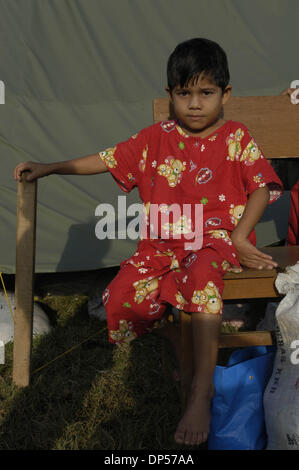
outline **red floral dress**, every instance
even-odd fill
[[[130,341],[160,325],[168,303],[186,312],[202,312],[221,315],[223,306],[221,295],[223,288],[223,275],[231,265],[239,266],[236,252],[230,238],[231,233],[242,216],[249,195],[260,187],[268,185],[270,190],[270,204],[282,194],[282,183],[264,156],[246,127],[239,122],[227,121],[213,133],[203,138],[186,135],[176,120],[157,123],[144,129],[125,142],[99,153],[119,187],[127,193],[137,185],[143,205],[143,230],[135,254],[120,264],[120,271],[104,291],[102,298],[106,309],[110,342]],[[255,244],[255,231],[250,234],[250,240]]]

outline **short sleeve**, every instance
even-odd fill
[[[112,148],[107,148],[106,150],[99,152],[99,156],[107,167],[119,187],[125,192],[130,192],[134,187],[139,185],[140,181],[145,169],[146,160],[148,148],[148,134],[147,129],[143,129],[138,133],[134,135],[127,140],[118,144]]]
[[[241,167],[242,176],[246,192],[248,195],[259,188],[263,187],[267,185],[270,192],[269,204],[278,199],[283,194],[283,184],[264,155],[253,137],[245,126],[241,130],[241,135],[243,134],[241,141],[241,146],[239,155],[239,159]]]

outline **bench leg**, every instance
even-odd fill
[[[31,354],[32,344],[33,310],[33,289],[34,281],[35,249],[36,209],[36,199],[37,183],[23,181],[18,184],[17,230],[16,239],[16,265],[15,288],[14,336],[13,365],[13,381],[17,386],[24,387],[29,385],[30,379]]]

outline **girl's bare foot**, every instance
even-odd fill
[[[214,392],[214,386],[213,381],[215,368],[217,361],[219,338],[222,320],[220,315],[216,315],[197,312],[193,312],[191,318],[191,327],[192,334],[190,340],[192,344],[192,352],[193,372],[191,382],[190,392],[187,396],[187,405],[183,410],[183,416],[178,426],[174,437],[177,443],[191,445],[198,445],[207,440],[210,428],[210,418],[211,402]],[[186,340],[184,344],[188,346],[188,342]]]
[[[208,437],[210,426],[210,410],[214,387],[213,385],[208,388],[205,388],[192,386],[191,392],[187,406],[182,418],[178,426],[174,437],[176,442],[180,444],[191,445],[199,445],[206,441]]]

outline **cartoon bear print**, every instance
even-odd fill
[[[245,165],[253,165],[255,161],[259,159],[259,158],[263,158],[261,152],[258,147],[255,141],[252,139],[244,150],[240,159],[240,161],[245,163]]]
[[[241,141],[244,135],[244,134],[243,130],[239,128],[235,133],[235,134],[231,133],[226,139],[226,143],[228,147],[228,154],[227,159],[232,161],[237,160],[238,160],[241,153],[242,152]]]
[[[156,278],[149,280],[150,279],[145,279],[134,282],[133,285],[136,290],[135,296],[134,299],[135,302],[140,303],[144,300],[147,295],[150,295],[150,297],[153,297],[156,292],[158,288],[158,278]]]
[[[105,151],[99,152],[99,155],[106,165],[110,168],[114,168],[117,166],[117,162],[115,158],[114,159],[114,155],[116,148],[117,147],[112,147],[114,148],[107,148]]]
[[[226,230],[212,230],[208,232],[212,238],[221,239],[222,239],[229,244],[231,244],[230,236]]]
[[[245,209],[245,206],[243,205],[235,205],[237,206],[232,205],[230,211],[229,211],[231,218],[231,222],[235,225],[237,225],[243,214]]]
[[[180,293],[179,289],[175,295],[176,301],[177,301],[179,305],[176,307],[179,308],[183,309],[185,304],[189,303],[188,302],[183,296],[181,292]]]
[[[194,290],[192,298],[192,302],[199,305],[198,310],[205,313],[218,314],[221,312],[223,302],[218,289],[216,285],[211,281],[209,281],[203,290]]]
[[[182,162],[178,159],[174,159],[173,157],[169,157],[164,161],[167,163],[159,165],[158,170],[158,174],[167,178],[169,186],[171,187],[175,187],[178,183],[180,183],[182,176],[182,172],[186,170],[185,162]]]
[[[120,343],[121,342],[128,343],[137,337],[136,333],[133,330],[132,322],[128,322],[124,319],[119,321],[119,329],[117,330],[112,330],[110,331],[110,335],[111,339],[115,341]]]
[[[139,170],[142,172],[144,172],[146,164],[147,155],[148,151],[148,145],[146,145],[142,152],[142,158],[140,159],[139,166]]]
[[[186,215],[180,216],[177,222],[173,223],[166,223],[162,225],[162,228],[167,232],[169,232],[174,235],[186,234],[191,232],[191,228],[192,222],[191,224],[191,219],[187,219]]]
[[[153,256],[167,256],[172,257],[171,263],[170,265],[170,269],[175,269],[179,268],[179,263],[174,252],[171,250],[169,249],[165,252],[156,254]]]

